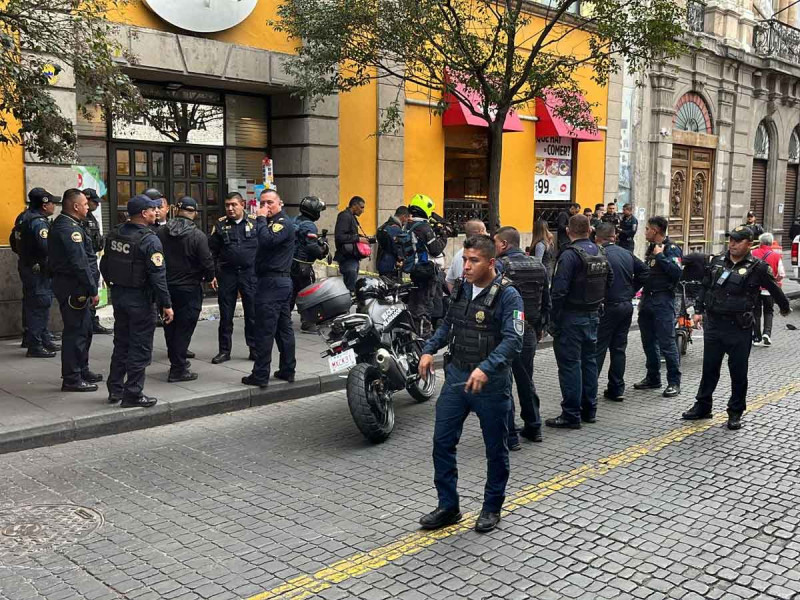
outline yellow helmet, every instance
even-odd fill
[[[422,194],[415,194],[411,199],[409,203],[409,208],[415,207],[423,211],[428,218],[430,218],[435,208],[435,203],[429,196]]]

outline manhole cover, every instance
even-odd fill
[[[104,522],[102,514],[91,508],[68,504],[64,505],[34,505],[0,508],[0,559],[19,556],[34,552],[40,552],[52,550],[60,546],[72,544],[96,531]]]

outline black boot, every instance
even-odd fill
[[[28,348],[26,353],[26,357],[37,358],[52,358],[56,356],[56,353],[57,352],[45,349],[46,348],[42,346]]]
[[[741,414],[735,413],[729,413],[728,417],[727,426],[728,429],[733,431],[741,429],[742,425],[741,420]]]
[[[211,359],[212,364],[220,364],[231,360],[230,353],[225,352],[221,352]]]
[[[93,319],[93,326],[92,328],[93,334],[102,335],[108,335],[113,334],[113,330],[104,326],[100,324],[99,318],[95,315]]]
[[[81,374],[82,379],[87,382],[92,383],[98,383],[103,381],[103,375],[87,370]]]
[[[462,519],[462,515],[458,507],[447,509],[438,508],[420,518],[419,522],[422,528],[432,530],[437,529],[457,523]]]
[[[692,408],[682,414],[682,418],[685,420],[693,420],[708,419],[712,418],[712,414],[710,410],[703,409],[697,402],[692,407]]]
[[[475,531],[485,533],[495,529],[501,519],[501,516],[499,512],[491,512],[486,510],[482,510],[475,524]]]

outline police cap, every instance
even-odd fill
[[[92,201],[98,204],[102,203],[101,202],[101,198],[98,194],[96,190],[92,188],[87,188],[82,191],[83,193],[89,201]]]
[[[753,241],[753,232],[751,228],[744,225],[740,225],[730,232],[726,233],[726,236],[735,241],[740,241],[744,240]]]
[[[144,195],[154,200],[160,200],[161,198],[165,198],[164,194],[160,193],[162,192],[155,188],[150,188],[144,191]],[[160,207],[160,202],[159,205]]]
[[[159,208],[161,205],[160,200],[155,200],[143,194],[140,194],[130,199],[127,204],[127,212],[129,216],[134,216],[149,208]]]
[[[38,207],[48,202],[57,204],[61,204],[61,198],[51,194],[43,188],[37,187],[30,190],[28,196],[31,206]]]
[[[197,211],[197,202],[191,197],[186,196],[181,198],[178,202],[176,206],[178,210],[182,210]]]

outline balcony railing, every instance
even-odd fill
[[[706,7],[705,3],[698,0],[687,0],[687,22],[689,30],[696,33],[700,33],[704,31],[705,27],[705,11]]]
[[[759,23],[754,30],[754,39],[753,43],[756,53],[767,56],[775,56],[800,65],[800,30],[777,20],[771,19]]]

